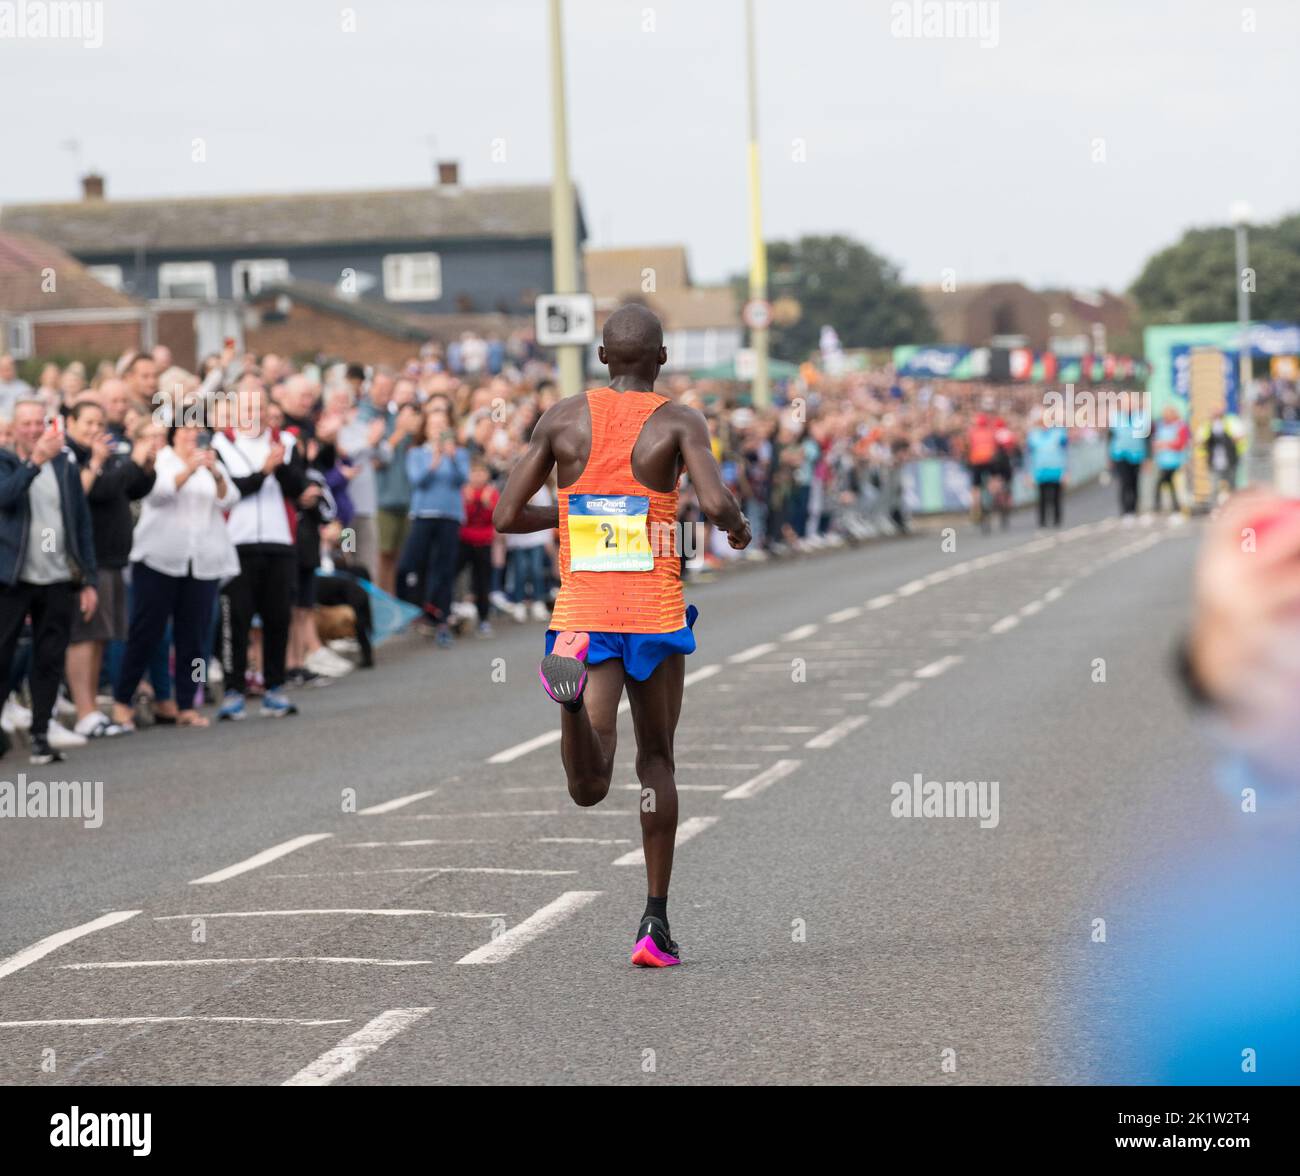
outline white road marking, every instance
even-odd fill
[[[479,874],[521,876],[559,876],[577,874],[577,870],[445,866],[441,867],[402,867],[355,870],[330,871],[313,873],[275,874],[268,877],[279,879],[288,879],[365,876],[414,873],[431,874]]]
[[[509,763],[531,752],[561,741],[561,731],[558,727],[489,756],[486,762],[493,764]],[[686,674],[683,680],[683,686],[689,686],[712,677],[721,671],[723,667],[719,663],[703,666]],[[630,711],[630,702],[625,697],[618,706],[617,713],[621,714]]]
[[[332,837],[330,833],[319,833],[299,836],[265,850],[243,861],[191,881],[190,885],[214,884],[253,870],[289,854],[305,846]]]
[[[888,606],[896,602],[898,598],[896,594],[892,593],[888,593],[879,595],[866,602],[865,608],[869,610],[877,610]]]
[[[677,750],[687,752],[714,751],[744,751],[748,752],[761,751],[784,751],[789,749],[789,744],[759,744],[749,745],[727,744],[707,744],[695,746],[681,746]]]
[[[1045,602],[1052,602],[1059,598],[1063,595],[1065,590],[1063,586],[1054,586],[1047,591],[1043,598]]]
[[[232,918],[285,917],[305,916],[362,915],[393,917],[416,917],[420,916],[473,919],[506,917],[502,912],[455,912],[426,909],[382,908],[305,908],[272,910],[190,913],[166,916],[154,916],[155,921]]]
[[[952,667],[960,663],[964,659],[959,655],[948,655],[915,671],[915,677],[919,679],[929,679],[938,677]]]
[[[394,841],[377,841],[346,843],[342,843],[342,848],[376,848],[422,846],[444,844],[499,844],[499,839],[410,839]]]
[[[870,706],[879,707],[890,707],[907,695],[920,688],[920,683],[913,680],[903,680],[871,702]]]
[[[778,761],[754,777],[723,794],[723,800],[749,799],[763,791],[779,780],[789,775],[799,767],[802,761],[784,759]]]
[[[562,837],[544,837],[533,839],[535,843],[564,844],[585,844],[608,845],[631,844],[632,838],[612,838],[608,839],[596,838]]]
[[[487,762],[492,764],[507,763],[511,762],[530,752],[559,741],[561,737],[560,729],[556,728],[506,749],[489,757]]]
[[[777,648],[776,643],[768,642],[752,646],[727,658],[728,663],[739,664],[761,657]]]
[[[242,1017],[238,1016],[128,1016],[117,1017],[0,1021],[0,1028],[106,1026],[121,1026],[174,1023],[214,1023],[313,1026],[348,1024],[348,1018],[326,1019]]]
[[[709,678],[721,672],[723,667],[718,664],[704,666],[685,674],[683,681],[684,687]]]
[[[865,692],[847,692],[841,694],[841,698],[846,701],[861,701],[869,698],[869,694]],[[775,748],[772,750],[785,750],[785,748]]]
[[[729,763],[687,762],[675,762],[675,770],[706,770],[710,769],[723,770],[752,770],[760,766],[758,763],[743,762]]]
[[[358,810],[358,815],[378,815],[389,812],[434,795],[437,789],[430,789],[424,791],[397,798]]]
[[[91,921],[46,937],[0,962],[0,978],[15,973],[69,943],[100,930],[125,922],[141,912],[137,910],[111,912]]]
[[[743,731],[768,732],[787,734],[799,734],[812,732],[818,729],[814,726],[800,725],[770,726],[746,725],[739,729]]]
[[[427,966],[434,964],[432,960],[403,960],[357,957],[274,957],[246,958],[223,957],[186,959],[90,962],[60,965],[64,969],[70,970],[133,969],[142,968],[195,967],[225,965],[256,965],[294,963],[353,964],[394,967]]]
[[[990,628],[990,633],[1004,633],[1017,626],[1020,622],[1020,618],[1013,614],[1002,618],[993,624]]]
[[[676,791],[698,791],[702,792],[723,791],[729,786],[723,784],[691,784],[675,783]],[[615,786],[621,790],[640,792],[643,786],[639,783],[623,783]]]
[[[863,609],[856,606],[850,606],[828,615],[825,620],[829,623],[836,624],[848,621],[861,616]]]
[[[679,847],[717,822],[718,816],[696,816],[688,819],[679,824],[675,836],[675,847]],[[644,865],[643,848],[637,848],[622,855],[613,862],[614,866]]]
[[[410,820],[440,820],[466,818],[501,818],[524,817],[553,816],[560,815],[561,810],[509,810],[507,811],[481,811],[461,813],[452,812],[432,814],[404,814],[397,819]]]
[[[1032,601],[1023,606],[1019,611],[1019,615],[1023,618],[1032,616],[1042,610],[1045,605],[1041,599],[1036,601]]]
[[[819,734],[812,737],[804,744],[806,748],[820,749],[829,747],[868,721],[869,715],[856,715],[848,717]]]
[[[388,1010],[373,1019],[284,1082],[282,1086],[326,1086],[354,1072],[361,1061],[378,1050],[388,1041],[427,1015],[433,1009],[425,1007]]]
[[[490,942],[472,951],[456,962],[461,965],[496,964],[506,959],[564,921],[600,896],[600,891],[571,891],[563,894]]]
[[[803,640],[817,632],[819,628],[817,624],[810,623],[798,627],[790,631],[782,636],[781,640],[786,641],[796,641]]]
[[[923,590],[926,586],[924,579],[917,579],[909,582],[900,587],[897,591],[898,596],[908,596],[913,595]]]

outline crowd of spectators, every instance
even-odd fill
[[[400,367],[298,364],[275,354],[210,355],[195,374],[177,367],[164,346],[97,366],[43,364],[25,384],[9,356],[0,358],[0,673],[7,685],[3,732],[29,731],[34,763],[60,758],[62,749],[152,724],[198,727],[245,718],[253,699],[269,718],[294,714],[296,688],[326,683],[374,663],[373,604],[402,600],[416,630],[444,647],[465,636],[490,637],[500,623],[545,625],[557,584],[553,534],[497,535],[490,523],[500,488],[542,414],[559,396],[550,365],[533,355],[460,341],[446,351],[431,343]],[[1019,428],[1042,389],[897,378],[885,369],[830,377],[808,370],[762,411],[742,403],[737,386],[665,375],[660,390],[705,412],[724,477],[749,516],[756,541],[743,557],[710,531],[684,479],[681,506],[686,568],[700,573],[730,558],[759,559],[909,528],[901,474],[906,463],[922,456],[961,459],[974,415],[995,409]],[[553,500],[554,484],[539,490],[538,501]]]

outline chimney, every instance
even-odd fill
[[[83,201],[103,200],[105,192],[105,182],[102,174],[90,173],[82,176]]]
[[[459,170],[457,161],[438,161],[437,165],[438,183],[440,187],[455,187],[459,185]]]

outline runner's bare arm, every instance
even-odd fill
[[[544,417],[534,430],[528,449],[512,470],[493,514],[494,527],[500,533],[529,533],[558,527],[558,505],[543,506],[533,505],[528,502],[546,481],[555,462]]]
[[[702,511],[713,524],[727,532],[732,548],[742,549],[747,546],[751,538],[749,525],[734,496],[722,481],[721,473],[713,456],[707,423],[699,410],[684,407],[680,412],[681,432],[679,441],[681,453]]]

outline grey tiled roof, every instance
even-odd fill
[[[417,188],[400,190],[141,200],[88,200],[65,203],[11,204],[0,207],[0,230],[36,235],[74,254],[106,253],[143,246],[155,250],[186,250],[434,239],[513,238],[550,237],[550,189],[546,184],[463,188]]]

